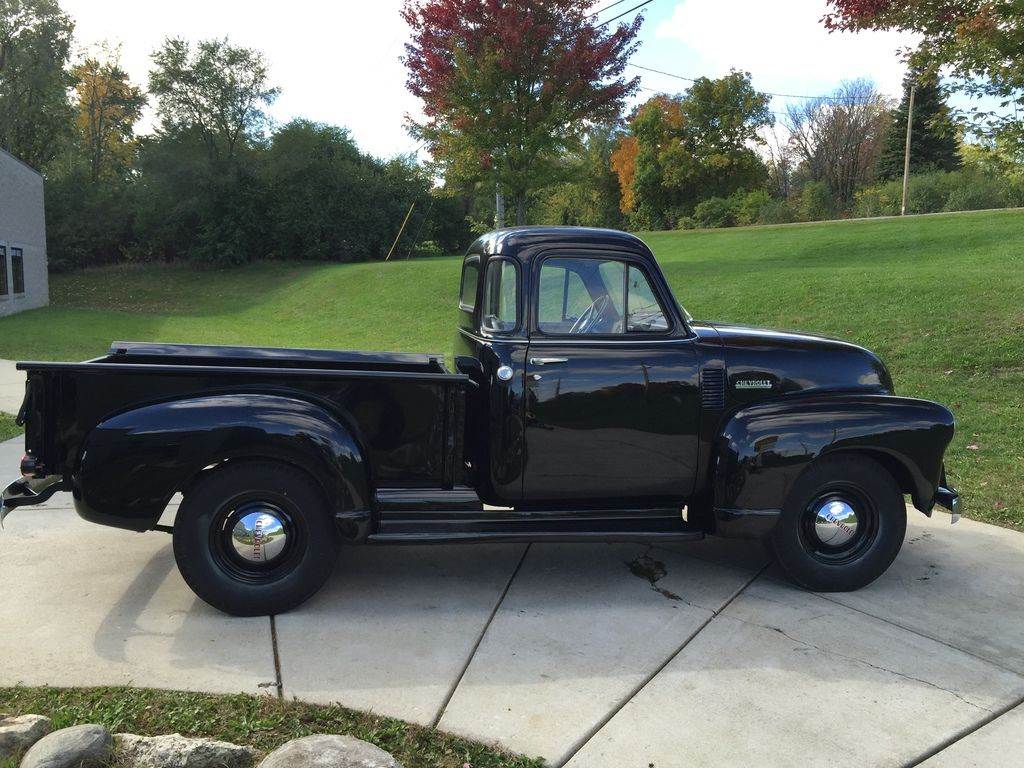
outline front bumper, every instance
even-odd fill
[[[15,508],[43,503],[57,492],[64,489],[61,476],[55,475],[41,478],[19,478],[8,485],[0,495],[0,528],[8,514]]]

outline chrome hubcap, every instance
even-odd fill
[[[271,506],[258,504],[245,511],[236,521],[231,532],[231,543],[236,554],[244,561],[265,564],[270,563],[280,557],[287,545],[288,535],[280,511]]]
[[[859,522],[857,514],[851,505],[842,499],[833,498],[822,501],[814,510],[814,528],[815,534],[821,543],[829,547],[841,547],[847,544],[856,536]]]

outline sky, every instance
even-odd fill
[[[416,144],[403,129],[406,114],[418,115],[419,103],[405,89],[405,72],[400,60],[408,31],[399,15],[400,0],[292,0],[286,3],[257,0],[177,0],[173,3],[152,3],[135,0],[61,0],[61,5],[76,22],[76,40],[81,48],[103,41],[121,45],[122,64],[136,84],[147,83],[151,53],[167,36],[194,39],[228,36],[233,43],[261,49],[270,63],[271,81],[283,91],[271,110],[272,119],[282,123],[298,116],[348,127],[361,149],[382,158],[415,150]],[[842,81],[862,77],[873,79],[882,91],[898,97],[904,69],[897,52],[913,40],[898,34],[873,32],[829,34],[819,22],[826,9],[825,0],[787,0],[781,4],[757,0],[654,0],[646,9],[640,49],[632,62],[689,77],[725,75],[731,67],[749,71],[758,90],[801,95],[827,94]],[[650,90],[674,92],[686,88],[685,82],[631,68],[630,73],[643,76],[641,98],[650,97]],[[598,17],[605,20],[641,2],[626,0]],[[781,112],[792,98],[774,98],[773,109]],[[144,133],[153,127],[151,109],[139,129]],[[597,10],[613,0],[595,0]]]

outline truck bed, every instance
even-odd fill
[[[368,456],[372,486],[442,488],[461,482],[465,395],[469,378],[446,370],[441,355],[126,342],[115,342],[104,357],[78,363],[20,362],[17,369],[27,371],[27,393],[22,415],[26,425],[26,449],[39,459],[48,473],[73,478],[87,437],[96,426],[115,415],[156,403],[234,393],[268,394],[296,398],[318,404],[353,431]]]

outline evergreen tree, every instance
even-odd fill
[[[938,170],[951,171],[960,167],[962,162],[959,153],[958,129],[951,116],[944,93],[935,76],[930,76],[911,70],[904,79],[904,92],[902,101],[892,114],[892,121],[884,139],[883,149],[877,167],[878,176],[883,179],[899,178],[903,175],[908,110],[911,87],[916,84],[910,157],[910,166],[913,173]]]

